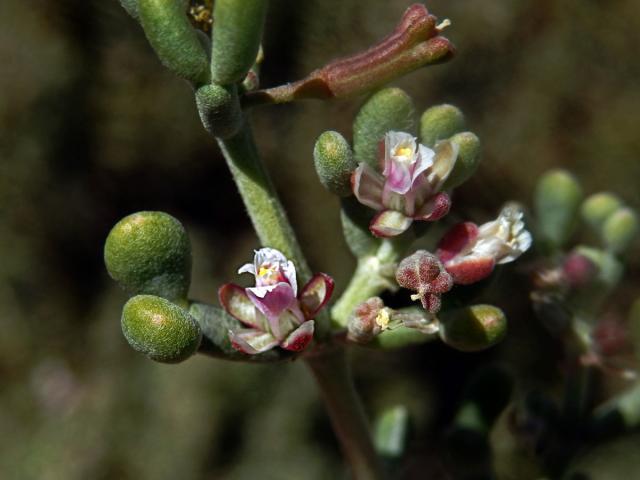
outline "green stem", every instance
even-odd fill
[[[388,289],[392,290],[398,287],[395,281],[395,266],[405,248],[405,243],[388,240],[383,240],[375,255],[368,256],[359,258],[355,272],[348,286],[332,309],[331,316],[335,326],[339,328],[346,327],[351,314],[356,307],[367,299],[377,295]]]
[[[345,456],[349,462],[354,480],[374,480],[383,478],[382,465],[375,449],[367,420],[361,403],[353,384],[350,370],[344,349],[340,348],[307,358],[307,363],[313,374],[319,387],[333,427]]]
[[[218,142],[232,174],[246,207],[254,228],[262,245],[278,249],[295,264],[299,280],[302,285],[311,278],[311,272],[289,221],[272,183],[259,157],[251,129],[245,117],[242,126],[237,134],[229,138],[224,139],[218,138]],[[323,338],[328,335],[329,321],[327,312],[323,309],[316,318],[317,337]]]

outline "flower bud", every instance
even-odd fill
[[[212,46],[211,77],[214,82],[223,85],[229,85],[243,81],[247,73],[253,65],[259,51],[264,21],[268,4],[267,0],[216,0],[214,4],[214,26],[212,34]]]
[[[354,152],[356,163],[365,162],[377,170],[380,166],[379,157],[380,142],[382,142],[387,132],[392,131],[413,132],[415,128],[415,112],[412,100],[403,90],[396,88],[386,88],[372,95],[361,108],[355,119],[353,126],[353,134]]]
[[[420,300],[424,308],[431,313],[436,313],[440,310],[441,302],[440,295],[450,290],[453,286],[453,279],[436,256],[424,250],[419,250],[401,261],[396,272],[396,280],[400,286],[417,292],[417,294],[410,297],[415,300]]]
[[[163,298],[151,295],[139,295],[130,299],[124,306],[121,322],[123,333],[128,342],[135,350],[144,354],[156,361],[167,363],[177,363],[186,359],[195,353],[201,341],[201,331],[197,323],[189,313],[178,306]]]
[[[448,140],[458,147],[458,156],[453,169],[444,185],[444,189],[448,190],[456,187],[464,183],[474,174],[478,167],[481,157],[481,144],[479,139],[473,132],[463,132],[454,135]]]
[[[387,327],[389,320],[389,316],[388,309],[386,309],[382,300],[378,297],[372,297],[356,307],[351,316],[348,323],[348,333],[347,338],[351,341],[364,344],[369,342],[385,328]]]
[[[602,192],[589,196],[583,203],[581,209],[582,218],[593,228],[597,231],[600,232],[603,225],[609,216],[621,207],[622,203],[618,197],[608,192]]]
[[[198,110],[202,123],[205,128],[211,135],[221,138],[229,138],[238,132],[242,123],[242,114],[235,86],[228,87],[224,87],[214,84],[203,86],[196,91],[195,97]]]
[[[630,208],[626,207],[619,209],[610,215],[604,223],[602,230],[603,239],[608,248],[614,252],[620,254],[626,251],[638,234],[640,227],[636,213]]]
[[[494,306],[488,305],[475,305],[448,312],[441,317],[440,337],[446,344],[456,349],[467,352],[472,352],[484,350],[500,342],[506,336],[507,324],[506,317],[502,310]]]
[[[594,279],[597,274],[598,269],[594,262],[587,257],[576,252],[572,252],[565,259],[562,266],[562,276],[571,288],[578,288],[588,284]]]
[[[104,254],[105,263],[110,276],[131,294],[153,294],[172,300],[182,300],[186,297],[190,282],[191,262],[191,249],[189,239],[185,230],[179,221],[166,213],[143,211],[128,216],[119,221],[110,232],[105,243]]]
[[[583,196],[581,187],[575,178],[569,173],[563,170],[553,170],[543,175],[539,181],[535,193],[535,206],[538,222],[539,230],[550,244],[555,247],[560,247],[567,241],[575,226],[578,209]]]
[[[463,130],[465,121],[463,113],[457,107],[448,104],[444,104],[428,108],[422,115],[420,121],[420,143],[426,146],[433,148],[438,141],[446,139]]]
[[[196,31],[188,19],[184,2],[180,0],[137,0],[138,12],[142,26],[149,42],[164,65],[176,74],[197,85],[207,84],[209,80],[209,59],[207,53],[200,40]]]
[[[356,169],[357,164],[354,159],[350,146],[343,136],[337,132],[333,131],[327,131],[320,135],[315,144],[314,151],[314,160],[316,171],[323,186],[333,193],[342,197],[351,195],[351,174]]]
[[[583,246],[579,246],[574,249],[575,253],[585,257],[591,261],[597,267],[597,279],[610,289],[616,286],[622,277],[623,271],[623,265],[617,260],[615,256],[608,252],[599,249]]]

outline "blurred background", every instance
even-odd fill
[[[138,26],[114,0],[0,1],[0,334],[0,479],[320,479],[344,477],[340,455],[314,386],[302,364],[271,366],[237,365],[197,356],[175,367],[156,364],[130,350],[119,330],[120,309],[127,297],[107,276],[102,262],[102,245],[112,225],[124,215],[141,210],[164,210],[185,223],[195,251],[191,297],[215,303],[219,283],[236,279],[235,269],[250,258],[257,241],[216,145],[200,126],[190,87],[161,68]],[[395,83],[412,95],[419,112],[435,103],[455,103],[484,143],[483,162],[477,175],[456,192],[453,215],[484,222],[509,198],[529,204],[536,178],[549,167],[564,166],[578,175],[587,192],[612,189],[634,208],[640,208],[640,96],[639,81],[640,11],[634,0],[430,0],[429,11],[454,23],[446,32],[460,54],[448,64],[420,70]],[[405,402],[415,420],[402,478],[455,478],[455,472],[439,452],[442,436],[459,404],[465,382],[482,364],[503,363],[529,382],[553,386],[557,366],[547,353],[550,341],[528,313],[526,290],[511,288],[500,305],[509,315],[511,334],[500,346],[481,354],[463,354],[436,343],[392,353],[354,352],[357,381],[371,415],[392,403]],[[322,189],[313,170],[312,151],[315,138],[326,129],[337,130],[350,139],[352,120],[363,99],[334,102],[311,102],[257,109],[253,115],[257,141],[314,270],[332,273],[340,290],[345,287],[354,263],[340,235],[338,200]],[[271,0],[264,42],[263,87],[295,80],[332,59],[361,50],[390,32],[409,3],[405,0]],[[638,290],[640,263],[637,246],[629,257],[628,278],[611,308],[624,312]]]

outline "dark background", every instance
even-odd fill
[[[196,357],[178,366],[157,365],[131,351],[120,334],[119,315],[125,296],[108,277],[102,263],[102,244],[112,225],[123,216],[138,210],[166,210],[186,224],[194,247],[193,298],[214,302],[219,283],[234,279],[237,266],[248,260],[257,242],[215,142],[201,129],[189,86],[161,68],[138,26],[115,1],[78,0],[36,1],[2,0],[0,12],[0,477],[19,479],[180,479],[221,478],[325,479],[340,476],[340,456],[310,377],[299,364],[270,367],[238,365]],[[507,198],[529,203],[536,178],[553,165],[572,169],[588,191],[614,190],[632,207],[640,207],[639,65],[640,13],[634,0],[433,0],[428,3],[431,12],[454,23],[446,32],[460,52],[450,64],[420,70],[395,83],[413,96],[419,112],[435,103],[451,102],[461,107],[484,145],[483,164],[475,177],[457,191],[454,213],[485,222]],[[547,340],[528,316],[510,315],[513,335],[499,347],[481,355],[465,355],[435,344],[389,354],[359,352],[355,370],[370,413],[398,400],[408,404],[416,421],[405,478],[420,478],[431,470],[435,478],[448,478],[446,463],[433,457],[444,426],[450,421],[466,377],[484,362],[500,360],[525,373],[535,371]],[[313,140],[325,129],[337,130],[350,138],[353,117],[363,99],[348,101],[312,102],[258,109],[253,116],[258,144],[314,269],[331,273],[342,290],[354,263],[340,236],[337,199],[321,188],[312,166]],[[359,51],[390,32],[409,2],[402,0],[272,0],[265,35],[264,87],[296,79],[333,58]],[[638,246],[628,255],[629,276],[611,308],[622,313],[637,292]],[[526,292],[515,292],[504,306],[526,299]],[[554,377],[553,371],[543,371],[538,378]]]

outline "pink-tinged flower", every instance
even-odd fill
[[[266,351],[276,346],[295,352],[302,351],[312,341],[314,330],[314,317],[330,298],[334,285],[333,280],[326,274],[318,273],[298,292],[295,266],[280,251],[270,248],[264,248],[255,252],[253,264],[248,263],[239,268],[238,273],[250,273],[254,275],[256,283],[254,287],[244,288],[232,283],[223,285],[219,290],[220,303],[227,312],[249,328],[228,331],[232,346],[243,353],[256,354]]]
[[[471,222],[462,223],[452,228],[441,240],[436,253],[457,284],[468,285],[488,277],[493,271],[497,264],[504,264],[514,261],[531,246],[532,240],[531,234],[526,230],[523,220],[523,213],[518,206],[511,204],[504,207],[497,219],[479,226]]]
[[[411,296],[412,300],[420,300],[424,309],[433,314],[437,313],[440,309],[441,305],[441,294],[448,292],[453,286],[453,280],[451,276],[445,269],[442,263],[436,256],[429,252],[424,250],[419,250],[401,261],[396,272],[396,280],[400,286],[417,292],[417,293]]]
[[[450,197],[440,190],[454,167],[458,154],[458,146],[448,141],[441,141],[433,150],[416,142],[416,138],[407,133],[390,131],[385,134],[381,152],[382,174],[366,163],[360,163],[352,175],[352,189],[359,202],[380,212],[372,220],[369,228],[374,235],[381,237],[389,237],[401,234],[408,229],[414,220],[436,221],[448,213],[450,206]]]

